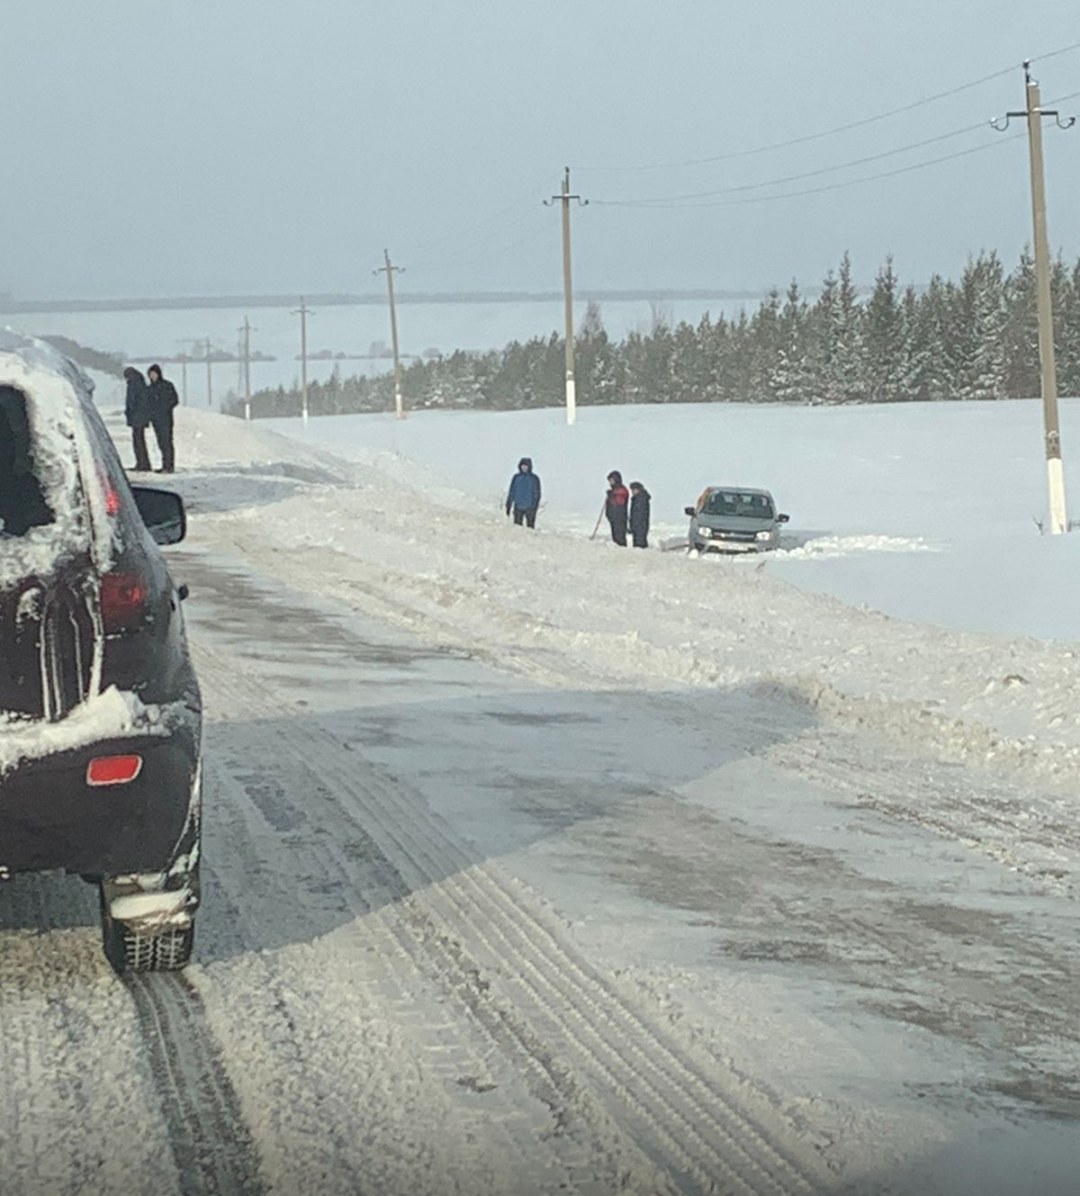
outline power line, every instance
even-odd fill
[[[1036,56],[1027,61],[1034,63],[1035,62],[1044,61],[1055,58],[1069,52],[1080,49],[1080,41],[1042,55]]]
[[[632,207],[647,210],[706,208],[725,206],[747,205],[787,199],[833,191],[874,181],[894,177],[989,150],[999,145],[1022,138],[1026,134],[1020,133],[1000,140],[988,142],[965,150],[896,169],[842,182],[773,195],[717,200],[701,203],[644,204],[639,201],[616,201],[592,200],[593,204],[600,206]]]
[[[424,268],[427,273],[444,274],[451,270],[458,271],[506,254],[521,246],[532,242],[549,233],[550,229],[548,223],[534,229],[524,236],[500,248],[481,254],[475,254],[465,260],[457,259],[440,265],[433,269]]]
[[[801,180],[848,169],[905,153],[983,129],[985,124],[981,122],[898,147],[833,165],[753,183],[742,184],[708,191],[671,196],[639,199],[631,202],[645,206],[687,200],[700,199],[755,190]]]
[[[745,158],[805,144],[868,126],[976,88],[1012,73],[1017,68],[1012,65],[957,86],[873,115],[816,132],[778,142],[765,144],[743,150],[699,158],[636,166],[585,166],[578,169],[600,172],[632,172],[681,168]],[[1080,41],[1036,57],[1030,61],[1045,61],[1080,49]]]
[[[490,233],[476,238],[470,238],[447,254],[437,257],[431,262],[424,261],[424,271],[439,270],[448,265],[453,265],[460,261],[463,256],[473,256],[478,251],[526,223],[533,224],[536,212],[531,210],[504,224]]]
[[[537,192],[547,192],[553,179],[559,176],[549,173],[540,183],[521,196],[489,216],[439,237],[410,246],[409,251],[415,253],[456,240],[490,224],[527,202],[535,199]]]

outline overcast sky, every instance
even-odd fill
[[[863,280],[890,251],[908,281],[958,270],[968,252],[995,247],[1010,265],[1030,233],[1026,146],[982,126],[915,151],[761,190],[727,190],[724,207],[654,208],[606,206],[599,201],[698,195],[819,170],[965,129],[1024,102],[1020,59],[1080,42],[1077,0],[889,0],[773,0],[769,4],[706,0],[229,0],[29,0],[6,7],[4,21],[3,253],[0,288],[28,297],[368,290],[385,243],[408,270],[400,285],[418,290],[557,289],[561,284],[558,214],[539,200],[557,189],[563,164],[573,167],[573,187],[594,202],[574,215],[575,280],[580,288],[760,288],[795,276],[812,285],[847,247]],[[1046,132],[1051,242],[1074,258],[1080,251],[1080,130]],[[852,131],[761,154],[662,169],[624,169],[717,157],[824,131],[1011,67],[1011,73],[946,99]],[[889,179],[774,201],[759,196],[824,186],[985,145],[987,150]],[[1080,91],[1079,49],[1035,64],[1047,100]]]

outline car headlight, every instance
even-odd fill
[[[699,527],[697,530],[697,534],[704,538],[710,538],[713,534],[713,530],[708,527]]]
[[[775,533],[774,531],[765,530],[757,533],[756,538],[759,541],[766,541],[770,540],[774,537]]]

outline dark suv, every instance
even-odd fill
[[[92,384],[77,367],[38,341],[0,330],[0,877],[28,871],[62,870],[79,874],[100,887],[104,949],[117,972],[184,967],[192,951],[194,915],[199,903],[201,701],[184,631],[180,604],[187,591],[174,585],[157,546],[183,540],[186,520],[180,497],[167,491],[129,486],[117,454],[92,401]]]

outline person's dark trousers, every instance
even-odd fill
[[[638,548],[647,548],[647,533],[635,531],[632,534],[633,547]]]
[[[146,442],[146,427],[132,427],[132,435],[135,458],[135,472],[148,472],[152,469]]]
[[[612,541],[621,546],[627,546],[627,511],[625,507],[615,507],[610,517]]]
[[[156,417],[152,422],[156,438],[161,452],[162,462],[162,472],[173,473],[175,465],[173,433],[174,423],[172,410]]]
[[[535,524],[537,513],[537,508],[522,509],[515,507],[513,513],[514,521],[516,525],[520,526],[523,524],[530,528],[535,528]]]

